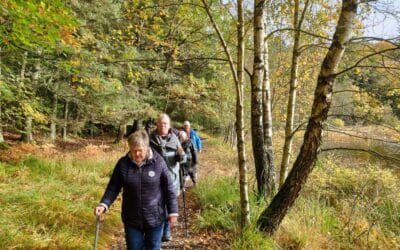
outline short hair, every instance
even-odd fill
[[[186,132],[184,131],[179,131],[179,134],[178,135],[180,140],[186,141],[188,138],[188,136]]]
[[[131,146],[142,146],[149,147],[149,139],[148,135],[145,130],[143,130],[141,129],[131,134],[127,139],[128,145]]]
[[[166,118],[170,124],[171,120],[170,117],[165,113],[160,114],[157,118],[157,123],[161,121],[162,119]]]

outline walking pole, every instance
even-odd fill
[[[96,215],[96,223],[95,236],[93,249],[96,250],[97,250],[98,237],[99,233],[100,221],[100,216],[98,215]]]
[[[182,193],[183,203],[184,217],[185,233],[185,237],[188,237],[188,233],[187,220],[186,210],[185,193],[185,189],[183,179],[183,167],[181,164],[180,168],[181,166],[179,173],[180,171],[180,180],[182,188]]]

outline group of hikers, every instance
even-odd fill
[[[171,120],[167,114],[162,114],[157,117],[155,131],[138,130],[127,137],[129,152],[118,161],[113,171],[112,175],[101,200],[94,210],[95,215],[99,216],[107,211],[122,189],[122,208],[121,215],[124,226],[127,249],[141,250],[146,249],[157,250],[161,248],[161,241],[172,241],[171,228],[176,224],[178,215],[178,205],[177,198],[190,179],[195,187],[197,178],[198,153],[202,152],[202,143],[196,132],[192,129],[189,121],[185,121],[181,130],[171,128]]]

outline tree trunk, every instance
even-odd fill
[[[326,120],[331,102],[333,85],[336,76],[335,72],[342,57],[347,43],[349,41],[353,23],[356,13],[358,4],[356,0],[342,0],[342,7],[341,12],[332,43],[322,64],[315,91],[313,104],[311,114],[305,133],[302,147],[293,167],[281,188],[268,207],[263,211],[258,220],[259,229],[271,236],[277,229],[286,214],[293,204],[312,170],[315,164],[321,143],[322,124]]]
[[[24,120],[25,124],[23,128],[22,141],[28,143],[32,143],[33,139],[32,132],[32,117],[24,111]],[[25,98],[23,92],[25,88],[25,83],[24,85],[25,77],[26,66],[27,62],[28,52],[24,52],[23,59],[21,67],[20,78],[20,82],[19,93],[18,98],[24,99]]]
[[[25,82],[25,75],[26,67],[28,52],[24,52],[22,60],[20,75],[19,80],[19,85],[17,98],[21,100],[25,99],[24,98],[23,94],[25,87],[24,80]],[[28,138],[26,129],[26,125],[21,129],[23,132],[21,138],[23,142],[28,142]],[[26,123],[26,118],[25,114],[23,114],[25,121]]]
[[[33,142],[32,129],[32,124],[33,120],[32,116],[29,116],[25,117],[25,126],[24,131],[23,138],[22,138],[24,142],[28,143],[32,143]]]
[[[227,57],[236,88],[237,97],[236,110],[236,126],[237,140],[238,156],[240,185],[241,207],[241,219],[242,225],[247,225],[249,222],[249,204],[248,193],[247,172],[247,168],[245,159],[244,129],[243,110],[243,81],[244,59],[244,49],[243,38],[244,34],[243,21],[243,5],[242,0],[238,0],[238,14],[239,18],[238,23],[238,68],[236,71],[235,66],[231,54],[222,34],[214,20],[205,0],[202,0],[203,5],[212,24],[219,38],[221,44]],[[241,70],[240,74],[237,70]],[[239,77],[243,78],[239,81]]]
[[[3,127],[2,120],[2,103],[0,100],[0,143],[3,143],[4,141],[3,132],[3,130],[2,125]]]
[[[267,193],[266,194],[267,173],[266,166],[268,165],[265,153],[264,152],[264,136],[263,121],[262,90],[264,67],[264,58],[263,54],[264,50],[264,16],[265,0],[254,0],[254,19],[253,23],[254,27],[254,55],[253,72],[251,86],[251,121],[252,143],[254,160],[255,164],[257,184],[257,189],[259,197],[266,197]]]
[[[67,140],[67,127],[68,123],[69,101],[67,100],[65,100],[64,111],[64,121],[62,129],[62,140],[65,141]]]
[[[52,104],[53,108],[51,116],[50,133],[50,139],[52,143],[54,143],[56,139],[56,127],[57,111],[58,99],[58,95],[55,93],[54,92],[53,98],[53,102]]]
[[[238,153],[239,175],[240,194],[241,206],[241,224],[242,228],[250,224],[250,211],[248,191],[248,183],[246,157],[245,151],[244,134],[244,109],[243,105],[244,91],[244,45],[244,21],[243,0],[237,0],[238,10],[237,35],[238,42],[237,55],[237,77],[238,81],[236,85],[236,123],[237,149]]]
[[[288,171],[288,167],[290,162],[290,158],[292,154],[293,131],[294,121],[294,117],[296,106],[296,101],[298,82],[297,84],[298,72],[298,62],[300,54],[299,48],[300,46],[300,39],[301,31],[300,33],[303,18],[307,9],[308,1],[306,1],[304,9],[302,14],[302,18],[299,20],[299,0],[294,0],[294,8],[293,27],[294,31],[293,37],[294,41],[292,51],[292,55],[290,75],[289,86],[289,97],[288,101],[286,118],[285,133],[285,141],[282,154],[282,158],[280,172],[279,185],[281,186],[286,178]]]
[[[125,123],[121,123],[119,126],[118,133],[115,143],[120,143],[123,139],[125,135],[127,132],[127,124]]]
[[[2,125],[3,127],[2,120],[2,107],[1,96],[0,99],[0,143],[3,143],[4,141],[3,132],[3,130]],[[2,63],[1,56],[2,49],[0,45],[0,80],[2,79],[2,75],[1,66]]]
[[[272,103],[271,88],[269,74],[269,61],[268,40],[264,39],[264,67],[263,84],[262,88],[263,92],[263,97],[262,101],[263,107],[263,123],[264,145],[264,153],[267,159],[268,164],[266,167],[267,174],[266,187],[266,193],[270,196],[274,195],[276,191],[277,186],[276,182],[276,178],[274,162],[274,158],[272,140]],[[264,31],[266,35],[267,29],[267,13],[265,8]]]
[[[33,141],[33,119],[32,114],[26,114],[25,121],[25,134],[24,141],[28,143],[32,143]],[[31,78],[32,88],[35,89],[35,88],[38,83],[41,71],[41,64],[39,59],[37,59],[34,65],[34,71]],[[38,55],[42,54],[41,53],[40,49],[38,52]]]

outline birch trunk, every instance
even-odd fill
[[[353,23],[356,15],[358,4],[357,0],[342,0],[342,6],[340,15],[332,43],[325,57],[320,70],[315,91],[311,114],[304,136],[303,143],[298,156],[287,178],[277,194],[273,199],[268,207],[263,211],[258,220],[258,227],[267,234],[272,235],[277,229],[287,212],[292,206],[313,168],[315,164],[318,152],[320,151],[322,128],[323,124],[326,120],[331,103],[333,85],[336,77],[337,68],[342,57],[347,43],[349,41],[352,30]]]
[[[67,100],[65,101],[64,110],[64,121],[62,129],[62,140],[65,141],[67,140],[67,127],[68,123],[69,101]]]
[[[53,101],[52,105],[53,107],[51,118],[50,131],[50,139],[53,144],[55,142],[57,133],[56,132],[56,126],[57,114],[58,96],[55,92],[53,96]]]
[[[276,176],[275,172],[274,159],[272,137],[273,133],[272,126],[272,104],[271,87],[269,75],[269,61],[268,40],[264,39],[264,62],[263,89],[263,101],[262,99],[263,107],[263,122],[264,144],[264,153],[266,156],[268,165],[266,166],[267,174],[266,192],[268,196],[272,196],[276,191],[277,186],[276,181]],[[268,22],[267,21],[267,11],[265,8],[264,30],[264,34],[266,35]]]
[[[237,99],[236,102],[236,128],[237,142],[240,185],[241,209],[241,219],[242,227],[250,223],[250,213],[248,191],[247,170],[244,139],[244,130],[243,89],[244,53],[244,44],[243,40],[244,34],[244,25],[243,2],[242,0],[238,0],[238,28],[237,26],[238,34],[237,33],[238,41],[238,50],[237,71],[236,69],[229,49],[221,32],[216,24],[205,0],[202,0],[203,5],[212,24],[217,34],[228,60],[236,88]]]
[[[248,191],[248,184],[246,156],[245,152],[244,133],[244,109],[243,105],[244,89],[244,25],[244,19],[243,0],[237,0],[238,10],[237,35],[238,42],[237,53],[237,77],[238,81],[236,85],[236,126],[237,145],[238,153],[239,175],[240,194],[241,204],[241,224],[242,228],[250,224],[250,211]]]
[[[267,172],[266,167],[268,163],[264,151],[264,141],[263,116],[263,96],[262,89],[264,73],[264,58],[263,54],[264,50],[264,14],[265,0],[254,0],[254,17],[253,21],[254,37],[254,53],[253,72],[251,84],[251,121],[252,143],[256,173],[257,185],[257,189],[259,197],[265,197],[266,195]]]
[[[290,72],[289,89],[289,97],[287,107],[286,119],[285,132],[285,141],[283,149],[281,165],[280,172],[279,185],[281,186],[286,178],[291,154],[292,154],[292,135],[293,129],[297,90],[297,78],[298,66],[299,48],[300,34],[298,22],[299,6],[299,0],[294,0],[294,13],[293,22],[294,36],[293,34],[294,41],[292,51],[291,68]]]

